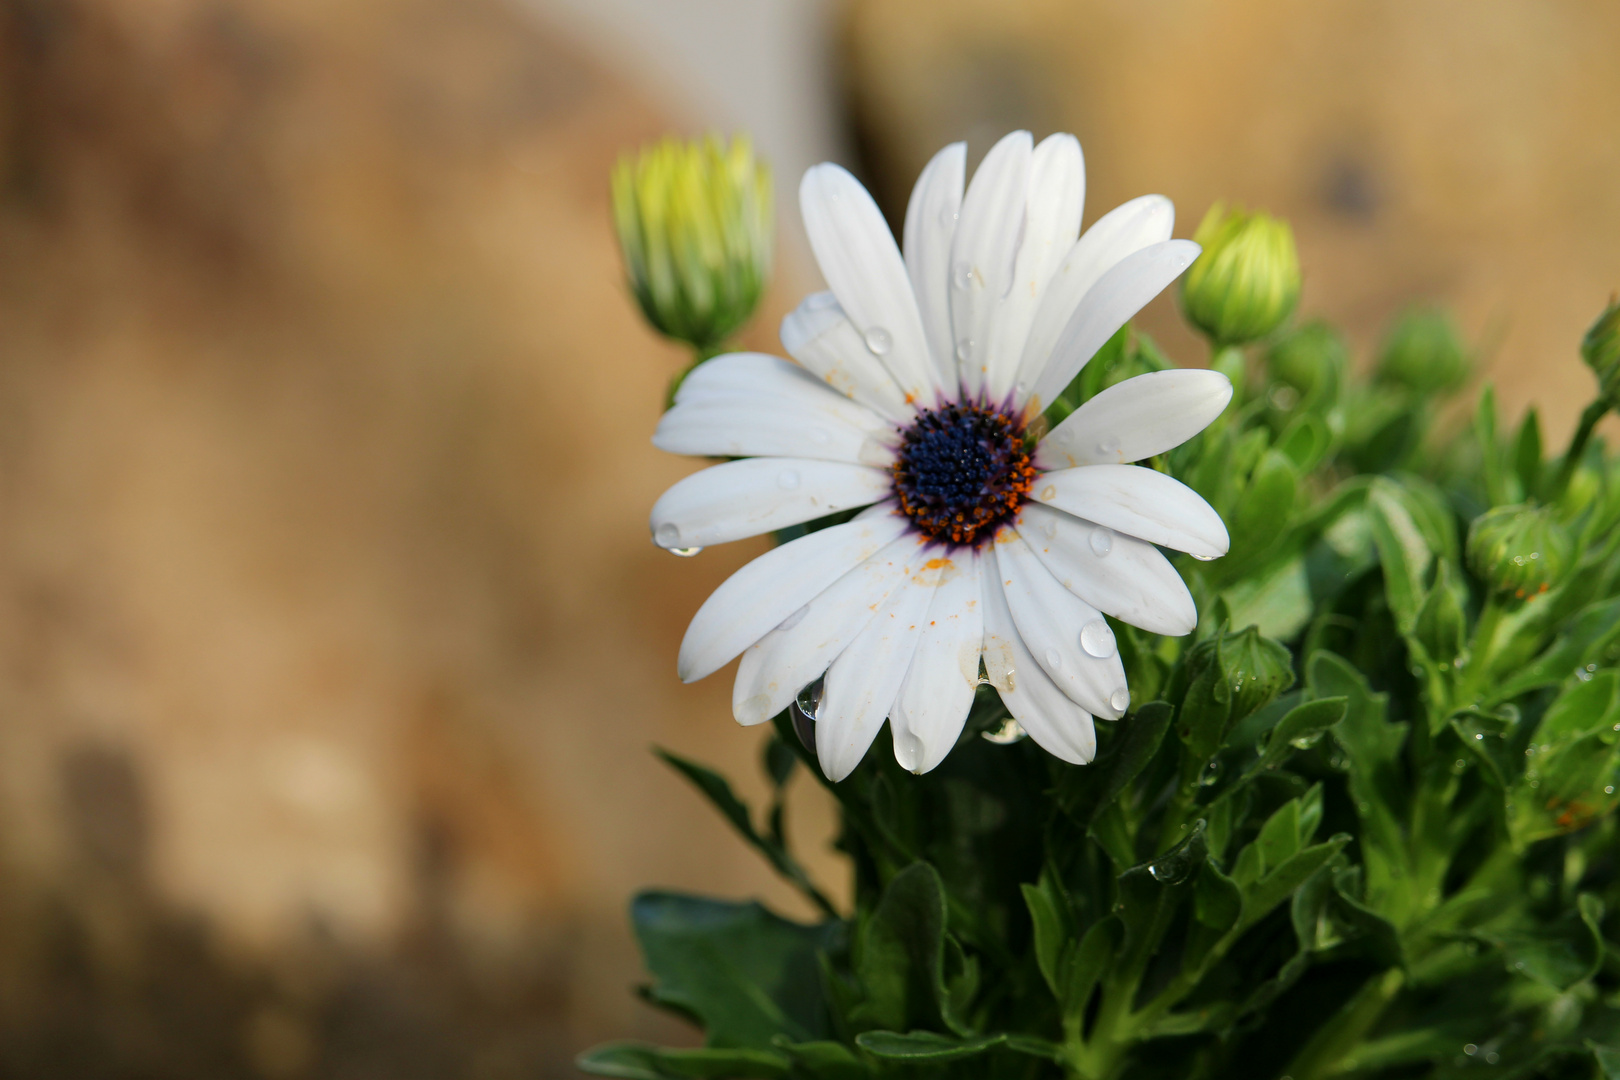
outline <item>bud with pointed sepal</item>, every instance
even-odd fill
[[[612,175],[612,196],[614,220],[632,292],[649,323],[661,333],[692,346],[701,355],[713,353],[746,322],[757,306],[769,276],[773,243],[772,185],[768,166],[755,158],[747,138],[737,137],[728,145],[712,136],[695,143],[669,138],[620,159]]]
[[[1239,345],[1262,338],[1279,327],[1292,311],[1300,297],[1301,273],[1293,235],[1288,223],[1261,212],[1249,213],[1217,202],[1206,215],[1193,238],[1204,250],[1182,278],[1182,306],[1187,317],[1217,345]]]
[[[1473,521],[1467,541],[1467,557],[1472,571],[1497,591],[1523,599],[1544,592],[1560,583],[1575,562],[1574,543],[1569,533],[1548,507],[1517,504],[1492,509]]]
[[[1581,345],[1581,355],[1599,380],[1601,394],[1609,400],[1611,407],[1620,407],[1620,298],[1615,298],[1584,335]]]

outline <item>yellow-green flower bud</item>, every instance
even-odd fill
[[[1455,389],[1467,379],[1470,371],[1469,358],[1449,316],[1440,311],[1413,309],[1403,314],[1391,330],[1385,342],[1378,362],[1377,375],[1381,381],[1403,385],[1423,393],[1445,392]]]
[[[773,236],[772,184],[768,166],[754,156],[747,138],[738,136],[727,146],[712,135],[698,143],[669,138],[620,159],[612,175],[613,214],[631,288],[647,320],[660,332],[706,353],[716,349],[754,313],[769,275]]]
[[[1186,317],[1218,345],[1238,345],[1258,339],[1275,330],[1292,311],[1300,295],[1301,275],[1293,234],[1289,224],[1261,212],[1248,213],[1216,203],[1206,215],[1193,238],[1204,250],[1182,278],[1182,304]]]
[[[1494,508],[1476,519],[1471,526],[1467,542],[1468,561],[1475,574],[1496,590],[1520,598],[1532,597],[1560,583],[1575,562],[1574,543],[1568,531],[1558,522],[1549,508],[1519,504]]]
[[[1581,345],[1581,354],[1598,378],[1602,394],[1620,408],[1620,297],[1613,300],[1584,336]]]

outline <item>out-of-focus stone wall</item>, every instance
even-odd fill
[[[788,911],[804,910],[649,751],[655,742],[716,763],[757,791],[759,735],[735,728],[723,678],[684,689],[673,675],[676,645],[692,610],[762,542],[677,561],[648,543],[645,515],[660,490],[695,466],[653,451],[648,440],[680,353],[642,329],[624,291],[606,201],[608,170],[620,150],[662,133],[666,122],[631,83],[497,0],[348,0],[341,4],[229,0],[8,0],[0,9],[0,1073],[36,1076],[531,1076],[560,1074],[581,1044],[615,1034],[691,1038],[633,999],[639,968],[624,917],[629,893],[647,884],[766,896]],[[805,829],[825,833],[828,817],[806,783]]]
[[[1506,406],[1515,414],[1531,401],[1542,403],[1552,432],[1567,433],[1593,387],[1574,352],[1581,334],[1620,282],[1620,11],[1610,0],[1539,4],[1507,0],[959,0],[851,0],[847,27],[850,80],[870,168],[891,214],[898,213],[927,155],[951,140],[967,138],[974,159],[1006,130],[1073,131],[1086,149],[1089,185],[1086,221],[1136,194],[1161,191],[1178,204],[1178,235],[1190,235],[1210,203],[1223,198],[1270,209],[1294,222],[1307,275],[1302,310],[1340,320],[1369,348],[1394,312],[1413,300],[1447,303],[1485,354]],[[1165,300],[1143,322],[1186,362],[1203,359]]]

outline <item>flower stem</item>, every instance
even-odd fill
[[[1334,1017],[1324,1024],[1296,1055],[1284,1073],[1293,1080],[1319,1080],[1336,1072],[1340,1062],[1376,1023],[1405,980],[1401,969],[1393,968],[1368,980]]]
[[[1549,503],[1557,501],[1564,494],[1596,425],[1610,409],[1613,404],[1607,395],[1593,402],[1584,410],[1578,427],[1562,460],[1559,471],[1551,487],[1547,492],[1545,501]]]

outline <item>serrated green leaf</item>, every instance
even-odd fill
[[[704,1026],[710,1048],[768,1048],[776,1034],[806,1042],[828,1033],[818,979],[818,953],[833,946],[843,929],[839,923],[805,926],[778,917],[756,903],[732,903],[671,893],[647,892],[632,901],[632,920],[648,969],[654,977],[650,1000],[697,1018]]]
[[[916,862],[890,881],[870,919],[863,925],[857,943],[856,976],[867,997],[851,1015],[852,1023],[894,1031],[941,1026],[965,1035],[967,1030],[954,1014],[945,980],[947,909],[943,886],[937,872],[927,862]]]
[[[1245,889],[1243,918],[1244,926],[1252,925],[1293,894],[1308,879],[1337,855],[1349,840],[1348,836],[1341,834],[1321,844],[1311,846],[1296,852]]]

